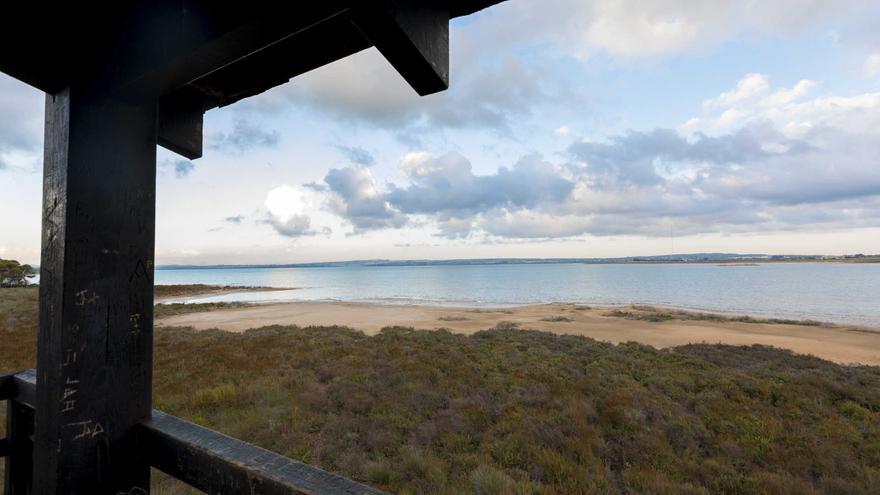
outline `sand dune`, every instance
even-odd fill
[[[832,327],[779,324],[676,320],[661,322],[630,320],[608,316],[609,308],[585,308],[567,304],[553,304],[500,309],[475,309],[404,305],[388,305],[334,302],[290,302],[178,315],[160,319],[156,326],[186,326],[201,330],[215,328],[238,331],[269,325],[327,326],[338,325],[355,328],[373,335],[386,326],[409,326],[422,329],[444,328],[466,334],[493,327],[503,322],[510,322],[521,328],[584,336],[614,343],[634,341],[660,348],[695,343],[719,343],[737,345],[763,344],[778,347],[844,364],[856,363],[880,365],[880,332],[837,326]]]

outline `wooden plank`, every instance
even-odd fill
[[[15,392],[14,373],[0,373],[0,401],[8,399],[14,396]]]
[[[137,455],[133,427],[140,420],[150,415],[151,406],[154,224],[155,210],[156,99],[136,96],[124,97],[98,82],[68,88],[55,95],[47,95],[44,172],[42,247],[36,395],[36,429],[34,439],[34,465],[39,467],[39,475],[34,478],[36,494],[111,494],[149,491],[149,466]]]
[[[334,495],[353,494],[368,495],[384,493],[378,490],[285,457],[255,446],[154,410],[152,418],[142,422],[139,434],[139,443],[153,466],[207,493],[262,495],[319,494]]]
[[[449,9],[446,2],[434,0],[386,0],[365,5],[356,9],[355,22],[365,35],[416,91],[420,95],[427,95],[448,89],[449,79]]]
[[[34,408],[36,401],[36,369],[28,369],[19,372],[14,375],[15,393],[14,399],[18,402],[23,404],[30,408]]]
[[[33,451],[31,438],[34,426],[34,413],[32,408],[15,400],[9,400],[7,404],[6,425],[7,436],[6,441],[7,454],[5,458],[5,470],[4,491],[5,495],[28,495],[32,494],[33,470],[32,456]]]
[[[159,109],[159,144],[190,159],[198,158],[202,153],[201,140],[202,136],[201,119],[203,112],[212,108],[225,106],[285,83],[296,76],[373,46],[352,23],[347,11],[342,11],[312,24],[283,39],[250,55],[218,69],[160,98]],[[318,45],[322,50],[315,50]]]
[[[0,457],[5,457],[4,493],[8,495],[27,495],[31,493],[33,471],[32,460],[32,437],[34,425],[33,400],[36,386],[36,377],[35,370],[31,369],[16,373],[0,375],[0,381],[4,382],[11,392],[7,405],[6,424],[6,439],[0,439]]]
[[[187,87],[198,90],[212,103],[206,107],[226,106],[246,97],[252,96],[284,83],[299,75],[370,47],[372,43],[352,24],[348,11],[342,11],[309,26],[247,57],[219,69],[190,83]]]
[[[479,11],[502,2],[506,0],[450,0],[447,4],[449,9],[451,18],[455,18],[472,14]]]
[[[294,494],[298,493],[319,494],[377,494],[383,492],[282,456],[158,411],[153,409],[151,418],[140,423],[137,430],[138,449],[146,452],[147,460],[156,467],[208,493],[235,493],[239,487],[254,488],[254,494]],[[16,402],[33,394],[36,387],[34,370],[26,370],[15,375],[18,393]],[[33,405],[22,403],[26,408]]]
[[[159,90],[165,94],[211,72],[250,55],[329,15],[356,6],[374,8],[384,2],[359,2],[352,0],[325,0],[321,2],[280,2],[269,0],[252,0],[246,3],[203,0],[155,0],[150,2],[106,2],[93,4],[80,2],[57,2],[49,6],[44,2],[5,2],[3,11],[4,19],[11,19],[0,30],[0,46],[9,48],[0,51],[0,70],[44,91],[51,93],[58,92],[82,75],[104,68],[104,76],[122,85],[131,84]],[[448,12],[448,18],[467,15],[497,3],[502,0],[447,0],[435,2]],[[275,64],[284,64],[289,60],[277,59]],[[120,58],[120,54],[132,55]]]

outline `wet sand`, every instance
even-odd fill
[[[759,344],[788,349],[801,354],[808,354],[839,363],[880,365],[880,332],[841,326],[812,326],[792,324],[750,323],[719,321],[674,320],[659,322],[632,320],[609,316],[609,308],[586,308],[568,304],[551,304],[498,309],[449,308],[445,307],[335,302],[286,302],[178,315],[157,320],[157,326],[186,326],[199,330],[216,328],[231,331],[240,331],[270,325],[327,326],[336,325],[354,328],[373,335],[388,326],[403,326],[425,329],[445,328],[458,333],[470,334],[506,322],[514,323],[520,328],[583,336],[614,343],[634,341],[660,348],[696,343],[743,345]]]

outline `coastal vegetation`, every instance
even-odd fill
[[[17,287],[22,287],[28,285],[28,278],[34,275],[32,267],[26,264],[22,264],[15,260],[9,260],[0,258],[0,287],[4,288]]]
[[[174,285],[156,285],[154,288],[154,295],[158,299],[178,297],[197,296],[235,292],[260,291],[289,290],[282,288],[251,286],[226,286],[199,284],[178,284]]]
[[[693,345],[661,350],[633,343],[612,345],[581,337],[535,332],[509,325],[468,335],[390,327],[373,337],[343,327],[267,327],[239,333],[161,327],[155,331],[154,407],[320,467],[358,479],[394,493],[583,494],[867,494],[880,492],[880,367],[843,366],[773,348]],[[0,290],[0,370],[34,367],[37,291],[30,287]],[[174,495],[196,492],[157,472],[152,493]]]
[[[762,318],[740,315],[724,315],[712,313],[666,309],[642,305],[633,305],[627,308],[611,310],[604,315],[633,320],[640,320],[658,322],[677,320],[751,323],[760,324],[782,324],[808,326],[833,326],[832,324],[811,320],[802,320],[771,318]]]
[[[166,317],[198,312],[204,312],[225,309],[239,308],[251,306],[251,304],[243,302],[213,302],[209,303],[169,303],[157,304],[154,308],[154,316],[156,319]]]

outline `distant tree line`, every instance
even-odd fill
[[[0,288],[22,287],[28,284],[27,278],[34,276],[33,268],[27,264],[21,264],[15,260],[10,260],[0,259]]]

